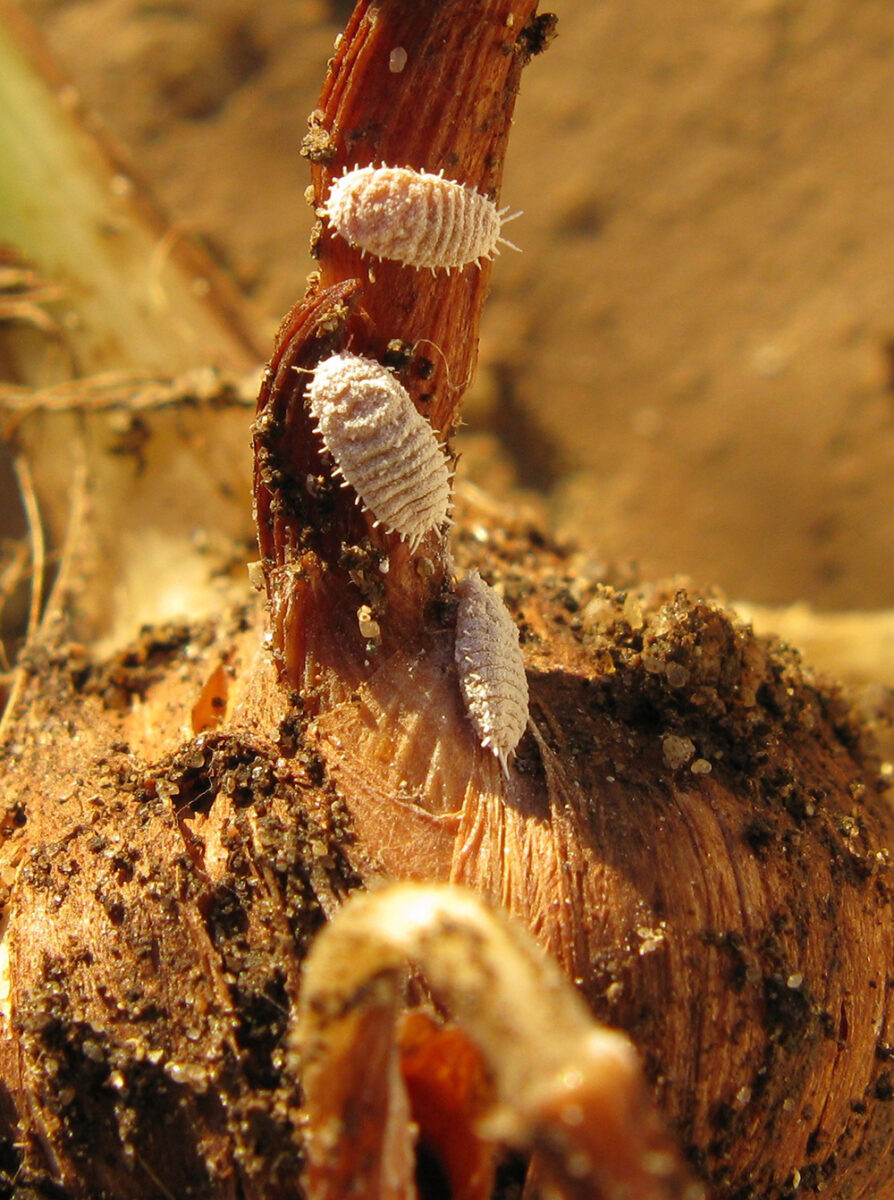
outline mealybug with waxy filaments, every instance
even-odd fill
[[[470,187],[435,174],[403,168],[369,166],[347,171],[332,184],[323,210],[332,227],[348,243],[377,258],[396,260],[412,267],[449,270],[495,256],[500,243],[518,249],[500,235],[503,224],[521,214],[506,217],[507,209],[498,210],[493,201]]]
[[[392,372],[377,361],[347,353],[332,355],[317,366],[308,389],[309,407],[323,441],[345,483],[353,488],[360,502],[379,523],[408,541],[413,551],[428,532],[446,522],[450,507],[450,469],[448,460],[429,423],[416,411],[409,394]]]
[[[458,605],[455,636],[455,660],[462,694],[469,717],[483,746],[488,747],[499,759],[504,771],[508,774],[508,760],[520,741],[528,722],[528,685],[516,625],[498,594],[473,571],[457,587]]]

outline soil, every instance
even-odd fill
[[[894,604],[894,259],[891,59],[894,19],[888,0],[680,0],[580,0],[557,4],[560,36],[525,71],[502,199],[523,213],[510,234],[524,251],[501,256],[483,326],[479,370],[465,414],[469,432],[489,437],[466,443],[474,467],[500,454],[494,478],[544,493],[557,524],[607,561],[636,561],[643,577],[685,572],[699,585],[720,584],[731,596],[778,604],[803,599],[824,608],[872,608]],[[58,61],[178,224],[203,238],[255,303],[264,336],[304,289],[312,216],[303,199],[309,171],[298,150],[333,44],[351,5],[320,0],[162,0],[20,0],[44,32]]]

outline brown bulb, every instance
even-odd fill
[[[455,623],[454,565],[444,541],[432,537],[412,555],[357,519],[342,494],[309,499],[316,521],[260,481],[259,512],[276,511],[262,542],[283,677],[301,689],[310,710],[306,735],[353,821],[357,870],[387,878],[450,880],[481,892],[522,920],[575,981],[598,1017],[629,1032],[641,1055],[653,1095],[695,1171],[718,1197],[785,1196],[807,1186],[855,1197],[890,1194],[888,1152],[894,1132],[886,1059],[891,953],[887,876],[890,820],[871,757],[841,695],[814,683],[791,654],[758,639],[718,603],[671,588],[638,596],[578,577],[577,565],[509,521],[480,546],[465,534],[460,504],[455,567],[478,570],[502,591],[520,633],[530,692],[530,723],[505,778],[469,723],[452,658]],[[320,283],[284,330],[259,407],[261,428],[281,431],[264,449],[276,463],[304,450],[300,372],[334,351],[376,355],[395,336],[411,347],[436,340],[448,369],[426,384],[426,409],[409,358],[402,376],[436,429],[448,431],[459,398],[448,385],[467,371],[464,287],[483,297],[478,267],[435,277],[397,262],[368,264],[337,232],[325,228],[318,244]],[[360,5],[332,66],[315,124],[333,155],[314,170],[318,205],[343,168],[385,161],[437,172],[441,142],[429,143],[395,112],[377,72],[385,57]],[[501,157],[477,126],[463,119],[454,136],[463,184],[488,191],[476,169]],[[480,61],[461,101],[470,109],[494,94],[495,62]],[[345,564],[347,546],[363,543],[389,559],[383,579]],[[430,61],[405,36],[403,6],[390,10],[410,64]],[[353,617],[364,604],[375,617],[377,638],[364,639]],[[409,112],[422,103],[423,82],[401,75]],[[368,117],[387,103],[389,116],[372,135]],[[362,129],[362,154],[343,136]]]

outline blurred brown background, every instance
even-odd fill
[[[526,69],[501,201],[525,212],[510,231],[524,252],[500,257],[482,335],[479,374],[469,401],[467,459],[483,472],[496,439],[519,484],[545,493],[556,521],[607,559],[637,560],[644,576],[686,571],[700,584],[720,583],[730,596],[777,604],[803,598],[826,608],[874,608],[894,601],[894,8],[882,0],[556,0],[560,37]],[[179,226],[202,236],[255,304],[264,340],[305,286],[311,213],[302,199],[309,174],[297,151],[334,41],[351,5],[303,0],[22,0],[61,64]]]

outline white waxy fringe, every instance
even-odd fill
[[[393,373],[377,361],[348,353],[335,354],[318,364],[308,389],[310,411],[325,446],[347,484],[354,489],[361,504],[378,522],[408,541],[414,551],[425,534],[447,521],[450,507],[450,470],[448,460],[429,423],[418,413],[408,393]]]
[[[499,595],[473,571],[457,586],[458,606],[455,639],[455,657],[462,694],[469,717],[483,746],[488,747],[498,758],[508,776],[508,759],[514,752],[528,723],[528,687],[517,627]]]
[[[332,184],[323,211],[336,232],[350,244],[375,257],[395,260],[416,268],[452,269],[495,256],[500,243],[518,249],[501,237],[501,228],[509,218],[486,196],[469,187],[436,174],[395,167],[366,167],[347,171]]]

